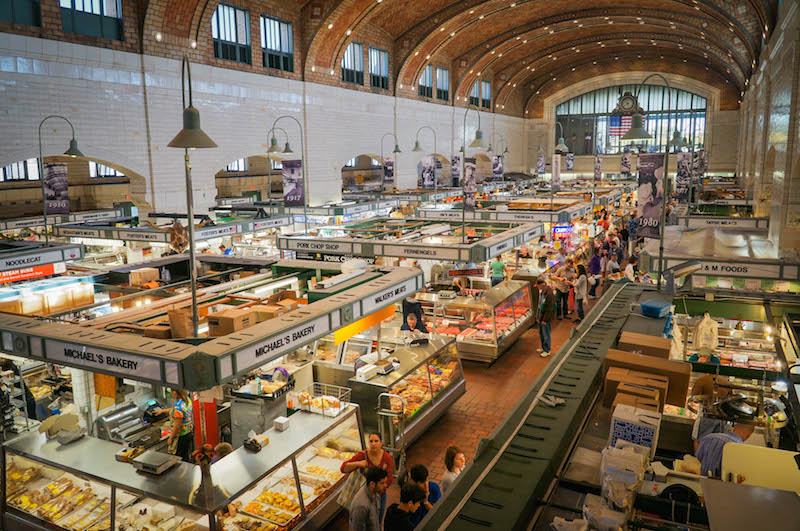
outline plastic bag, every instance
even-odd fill
[[[605,503],[602,498],[592,494],[587,494],[582,508],[584,517],[589,523],[591,529],[596,529],[600,531],[615,531],[621,528],[627,522],[626,514],[621,512],[610,509]]]
[[[588,531],[589,527],[588,521],[584,519],[581,519],[569,521],[561,517],[556,516],[550,525],[553,530],[558,531]]]
[[[698,324],[695,330],[694,348],[699,349],[705,347],[713,351],[718,347],[718,331],[719,325],[707,312]]]

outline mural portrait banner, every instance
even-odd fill
[[[305,203],[305,192],[302,171],[301,160],[284,160],[282,164],[282,173],[284,200],[284,206],[303,206]]]
[[[659,227],[662,214],[664,154],[640,154],[639,158],[639,178],[637,210],[637,237],[659,238]]]
[[[45,192],[45,210],[47,214],[68,214],[70,210],[70,206],[68,194],[68,187],[67,164],[49,163],[44,165],[44,176],[43,176]]]

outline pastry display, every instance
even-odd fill
[[[294,513],[298,513],[300,510],[299,502],[296,496],[292,497],[288,495],[269,490],[264,490],[255,500]]]
[[[278,526],[272,523],[254,519],[244,515],[238,515],[227,518],[223,523],[223,531],[278,531]]]
[[[108,498],[104,498],[100,499],[96,497],[88,502],[79,510],[62,521],[58,522],[60,526],[71,531],[85,531],[98,522],[109,512],[110,506]]]
[[[322,361],[334,363],[336,362],[337,352],[334,350],[329,350],[320,348],[316,351],[315,356],[315,360]]]
[[[310,474],[328,479],[334,482],[338,482],[345,475],[338,470],[331,470],[320,466],[314,465],[306,465],[302,470]]]
[[[293,515],[264,503],[253,501],[242,509],[243,512],[265,519],[282,526],[288,524],[293,519]]]
[[[311,395],[307,392],[303,391],[297,395],[300,404],[310,408],[323,409],[327,409],[331,408],[334,409],[342,407],[340,401],[334,397],[328,396],[311,397]]]

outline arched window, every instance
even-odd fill
[[[606,154],[617,154],[623,152],[632,142],[620,140],[630,127],[630,115],[612,115],[620,96],[626,92],[636,94],[639,85],[620,85],[591,91],[562,103],[556,107],[556,119],[563,127],[565,141],[571,152],[577,155]],[[645,127],[653,138],[649,141],[636,143],[647,152],[662,152],[676,127],[694,150],[703,149],[706,123],[706,98],[680,89],[670,89],[662,85],[643,85],[639,93],[638,101],[645,113]]]

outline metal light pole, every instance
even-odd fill
[[[416,136],[415,147],[411,150],[414,152],[420,152],[424,150],[420,147],[419,138],[419,134],[421,130],[428,129],[433,133],[434,141],[433,169],[434,181],[434,193],[438,193],[438,179],[436,173],[436,166],[437,144],[437,138],[435,130],[429,126],[422,126],[417,130]]]
[[[46,245],[49,245],[48,220],[47,216],[46,193],[43,163],[42,132],[43,123],[51,118],[59,118],[67,122],[70,126],[72,132],[72,136],[68,150],[64,154],[74,158],[79,156],[83,157],[83,155],[78,149],[73,126],[71,122],[65,117],[58,115],[49,115],[42,120],[39,125],[38,135],[39,143],[39,156],[38,160],[39,174],[39,178],[41,182],[43,209],[43,215],[45,238]]]
[[[268,137],[271,137],[270,146],[267,150],[268,170],[268,201],[271,201],[272,170],[271,165],[271,153],[281,152],[281,149],[274,135],[274,130],[282,131],[286,139],[285,147],[282,153],[287,154],[293,153],[289,145],[288,134],[285,129],[278,127],[273,127],[268,132]]]
[[[382,171],[385,167],[384,155],[384,151],[383,147],[384,139],[388,136],[394,137],[395,141],[395,145],[394,149],[391,153],[398,154],[402,152],[399,147],[399,142],[397,137],[394,133],[390,132],[383,135],[380,142],[381,146],[381,157]],[[385,174],[381,176],[381,193],[385,192]],[[396,175],[397,170],[397,160],[395,156],[393,172]]]
[[[462,245],[466,240],[466,205],[467,193],[464,189],[464,184],[466,183],[465,174],[466,142],[466,119],[469,110],[474,108],[478,116],[478,127],[475,134],[475,139],[470,143],[469,147],[478,148],[483,148],[482,136],[483,137],[480,127],[480,111],[478,107],[474,105],[467,105],[465,111],[463,120],[462,133],[463,140],[461,148],[461,160],[460,165],[462,185]],[[474,194],[475,191],[470,192]]]
[[[200,127],[200,118],[199,111],[192,106],[192,92],[190,66],[188,55],[183,54],[181,70],[183,113],[183,128],[168,145],[168,147],[183,148],[185,152],[184,158],[188,225],[191,288],[192,302],[192,315],[193,337],[198,335],[199,320],[197,304],[197,273],[195,264],[194,224],[193,197],[189,149],[202,148],[213,148],[218,146]],[[185,92],[186,84],[185,76],[188,78],[189,106],[186,106]]]
[[[557,144],[554,149],[555,153],[560,157],[562,153],[568,153],[569,149],[565,142],[563,135],[563,126],[560,122],[556,121],[556,125],[560,128],[561,135]],[[555,190],[554,173],[554,165],[551,163],[551,197],[550,218],[552,224],[554,199]],[[560,158],[559,160],[559,174],[560,172]],[[556,223],[558,220],[556,217]]]
[[[304,138],[303,128],[301,124],[297,119],[290,115],[284,115],[277,118],[273,123],[273,129],[279,120],[286,118],[293,120],[297,125],[300,131],[300,137],[301,151],[300,155],[302,176],[303,180],[303,207],[305,227],[305,232],[308,233],[307,202],[308,204],[308,186],[306,174],[305,153],[303,136]],[[287,141],[287,148],[290,152],[288,140]]]
[[[661,284],[663,276],[663,261],[664,237],[666,218],[666,205],[669,189],[668,167],[669,155],[669,149],[671,145],[680,145],[681,141],[679,131],[675,131],[675,137],[679,140],[670,139],[670,116],[671,112],[670,99],[671,86],[666,78],[660,74],[655,73],[648,76],[642,81],[637,89],[636,96],[638,103],[638,96],[646,81],[653,77],[657,77],[661,78],[667,87],[667,140],[664,159],[662,185],[662,200],[659,227],[658,283],[657,284],[657,291],[661,291]],[[652,138],[642,126],[642,116],[637,111],[632,118],[632,128],[621,138],[624,140],[647,140]]]

